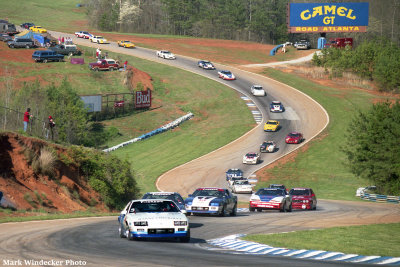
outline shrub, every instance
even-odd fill
[[[40,167],[40,172],[45,175],[52,176],[54,175],[56,161],[57,159],[55,154],[54,151],[46,147],[45,147],[41,149],[40,155],[38,159]]]

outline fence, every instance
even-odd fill
[[[3,131],[23,131],[23,119],[25,110],[12,109],[6,107],[0,106],[0,129]],[[50,133],[48,128],[48,124],[46,120],[42,120],[33,116],[30,120],[28,125],[27,132],[31,135],[46,138],[51,138]],[[57,137],[56,133],[54,133],[54,139],[58,138]]]
[[[362,193],[360,197],[361,197],[361,199],[367,200],[375,202],[388,203],[400,203],[400,196],[394,196],[380,195],[376,194]]]
[[[148,133],[142,135],[138,137],[109,148],[103,150],[103,152],[110,152],[136,142],[142,140],[146,139],[152,136],[166,131],[174,128],[181,124],[183,122],[190,119],[195,115],[191,112],[187,114],[163,126],[159,128]]]

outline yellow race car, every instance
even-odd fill
[[[269,131],[276,132],[279,127],[279,121],[273,120],[269,120],[265,123],[264,127],[264,131]]]
[[[119,47],[129,48],[133,48],[136,46],[132,43],[130,42],[132,41],[123,40],[121,40],[117,42]]]
[[[32,31],[32,32],[43,33],[47,33],[47,30],[44,28],[40,26],[33,26],[28,29]]]

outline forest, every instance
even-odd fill
[[[353,37],[356,44],[374,37],[385,37],[394,43],[400,44],[400,0],[363,0],[342,1],[294,0],[180,0],[85,0],[89,22],[92,26],[104,31],[157,34],[223,39],[251,41],[274,44],[295,40],[301,38],[308,38],[314,45],[320,34],[289,34],[286,29],[287,3],[344,2],[369,2],[369,24],[367,33],[346,33],[330,34],[329,37]]]

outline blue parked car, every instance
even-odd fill
[[[32,58],[37,62],[41,62],[46,63],[49,61],[55,61],[59,62],[64,61],[64,55],[58,54],[56,52],[49,50],[44,50],[46,51],[40,50],[38,50],[33,53]]]

